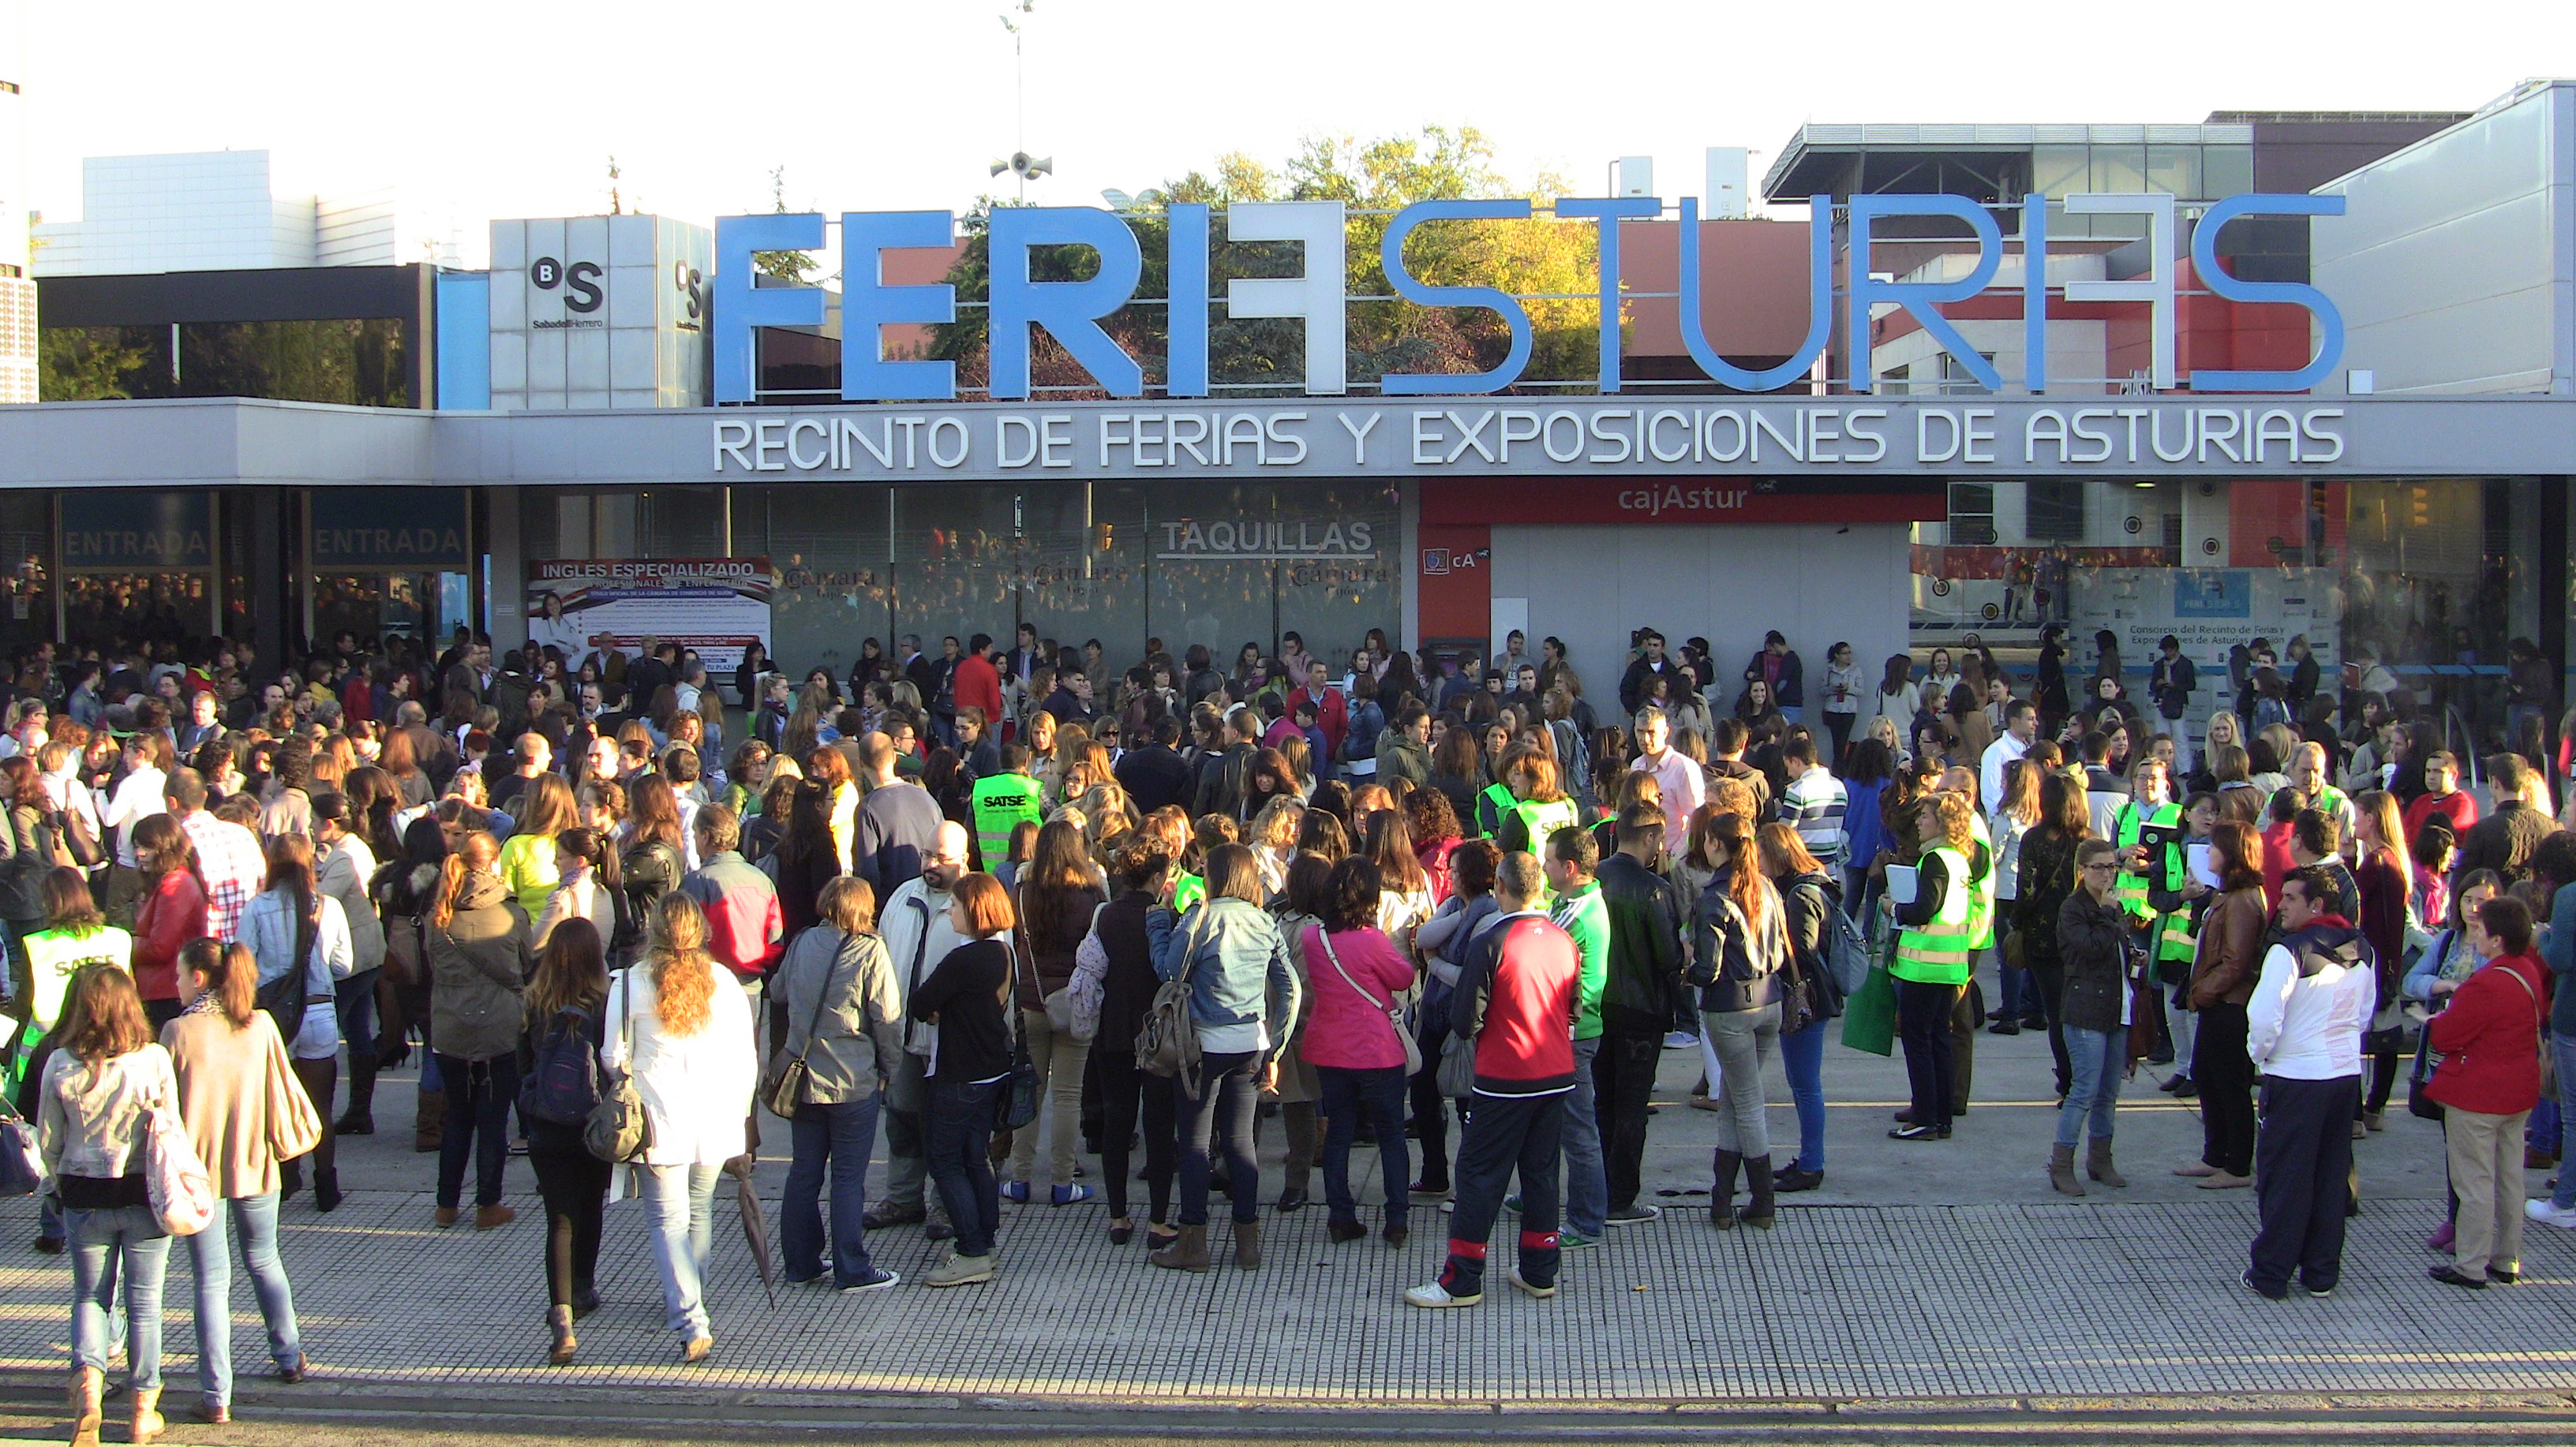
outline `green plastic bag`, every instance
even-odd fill
[[[1892,978],[1885,966],[1874,964],[1861,988],[1849,997],[1842,1020],[1842,1043],[1847,1047],[1884,1057],[1893,1054],[1897,1009],[1896,994]]]

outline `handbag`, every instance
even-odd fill
[[[583,1144],[593,1157],[613,1164],[632,1160],[649,1151],[653,1143],[653,1127],[633,1080],[631,1068],[616,1068],[603,1071],[600,1098],[584,1127]],[[632,966],[620,997],[620,1027],[621,1055],[632,1067],[631,1020]]]
[[[998,1130],[1015,1131],[1031,1124],[1037,1118],[1040,1089],[1039,1074],[1026,1044],[1024,1012],[1007,1002],[1014,988],[1006,979],[1004,999],[1012,1020],[1012,1051],[1011,1068],[1005,1089],[997,1093],[995,1126]],[[1016,975],[1019,963],[1019,951],[1007,942],[1005,947],[1013,957],[1012,974]]]
[[[1051,1024],[1081,1044],[1096,1040],[1105,996],[1105,979],[1108,963],[1105,948],[1097,935],[1097,921],[1106,904],[1096,908],[1091,927],[1076,949],[1076,968],[1066,988],[1047,1000]],[[1058,1018],[1058,1001],[1062,1002],[1062,1019]]]
[[[151,1210],[163,1230],[171,1236],[194,1236],[210,1224],[218,1207],[208,1170],[200,1159],[171,1102],[165,1097],[147,1110],[143,1117],[144,1173]]]
[[[826,969],[826,978],[808,1022],[806,1049],[782,1064],[774,1061],[762,1086],[762,1099],[772,1114],[790,1120],[801,1105],[811,1075],[807,1059],[813,1046],[820,1015],[829,996],[836,959]]]
[[[273,1155],[282,1162],[312,1153],[322,1141],[324,1123],[307,1090],[295,1076],[282,1041],[270,1059],[284,1067],[271,1070],[267,1092],[268,1142]]]
[[[38,1133],[26,1120],[4,1102],[0,1102],[0,1197],[28,1196],[37,1192],[45,1177]]]
[[[1160,985],[1141,1023],[1135,1043],[1135,1061],[1139,1071],[1170,1079],[1195,1070],[1201,1054],[1191,1013],[1192,993],[1190,982],[1195,953],[1202,936],[1196,930],[1185,944],[1181,973]]]
[[[313,937],[296,966],[278,977],[257,987],[254,998],[255,1008],[269,1015],[282,1041],[291,1043],[301,1031],[305,1014],[311,964],[311,950],[319,945],[318,899],[316,895],[317,919]]]
[[[1874,964],[1861,987],[1849,996],[1843,1017],[1842,1043],[1847,1047],[1884,1057],[1893,1055],[1896,1023],[1897,1001],[1893,978],[1883,965]]]
[[[1444,1098],[1461,1099],[1473,1094],[1475,1075],[1475,1042],[1471,1037],[1450,1033],[1444,1040],[1442,1055],[1435,1078],[1438,1091]]]
[[[1355,993],[1372,1006],[1384,1012],[1393,1031],[1403,1044],[1405,1078],[1409,1080],[1421,1070],[1423,1063],[1417,1039],[1404,1025],[1401,1008],[1390,1002],[1381,1002],[1356,983],[1341,964],[1329,938],[1329,933],[1320,923],[1316,928],[1316,934],[1333,969]]]

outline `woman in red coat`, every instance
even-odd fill
[[[2486,961],[2452,994],[2450,1004],[2427,1024],[2430,1047],[2444,1058],[2427,1091],[2444,1109],[2450,1180],[2459,1200],[2453,1263],[2430,1269],[2434,1280],[2480,1290],[2490,1281],[2516,1281],[2523,1221],[2523,1130],[2540,1096],[2539,1043],[2548,1014],[2548,973],[2533,953],[2533,922],[2527,907],[2515,898],[2488,899],[2465,923],[2464,938]]]
[[[207,935],[207,896],[191,839],[168,814],[160,814],[145,817],[134,825],[134,850],[137,867],[146,882],[137,908],[132,957],[133,973],[150,1022],[156,1030],[181,1013],[178,956],[185,944]]]

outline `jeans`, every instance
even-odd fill
[[[641,1193],[648,1215],[651,1242],[662,1280],[666,1312],[666,1329],[688,1341],[711,1336],[709,1319],[702,1296],[711,1243],[712,1197],[723,1167],[714,1163],[641,1167]]]
[[[577,1140],[548,1140],[549,1128],[541,1124],[529,1155],[547,1218],[546,1262],[549,1306],[566,1307],[595,1294],[596,1267],[600,1249],[606,1198],[614,1177],[614,1167],[583,1149]]]
[[[873,1279],[875,1272],[864,1239],[865,1184],[878,1124],[879,1098],[872,1094],[861,1100],[800,1105],[791,1121],[792,1158],[782,1197],[780,1234],[786,1274],[791,1281],[810,1280],[822,1274],[825,1234],[820,1199],[828,1169],[831,1193],[830,1243],[835,1286],[846,1287]]]
[[[1554,1284],[1561,1258],[1559,1234],[1559,1168],[1565,1112],[1557,1094],[1533,1096],[1477,1096],[1459,1151],[1456,1208],[1451,1222],[1448,1258],[1439,1282],[1454,1295],[1480,1295],[1490,1235],[1512,1175],[1518,1173],[1522,1206],[1518,1261],[1524,1281],[1542,1287]]]
[[[1132,1051],[1095,1052],[1090,1061],[1102,1080],[1103,1120],[1100,1153],[1107,1207],[1113,1219],[1129,1216],[1131,1135],[1142,1133],[1150,1223],[1168,1224],[1177,1150],[1173,1093],[1167,1081],[1136,1068]]]
[[[1055,1031],[1044,1008],[1020,1010],[1025,1042],[1039,1076],[1044,1105],[1038,1118],[1014,1134],[1010,1178],[1024,1183],[1032,1181],[1040,1125],[1044,1124],[1050,1136],[1050,1183],[1057,1186],[1072,1186],[1078,1148],[1082,1085],[1090,1044]]]
[[[249,1274],[268,1334],[271,1359],[282,1368],[296,1365],[301,1358],[300,1333],[290,1284],[278,1250],[279,1192],[273,1190],[261,1195],[233,1198],[221,1204],[204,1230],[186,1239],[196,1286],[196,1326],[199,1343],[200,1398],[207,1404],[229,1406],[233,1393],[230,1292],[231,1274],[228,1234],[238,1232],[243,1267]]]
[[[1662,1052],[1660,1036],[1631,1036],[1605,1032],[1592,1062],[1595,1108],[1603,1144],[1607,1207],[1621,1210],[1634,1204],[1642,1188],[1642,1153],[1646,1140],[1651,1099]]]
[[[2164,1017],[2165,1031],[2175,1053],[2175,1073],[2193,1079],[2198,1023],[2196,1014],[2172,1004],[2173,991],[2169,988],[2159,988],[2154,993]]]
[[[470,1158],[477,1167],[476,1206],[487,1207],[501,1203],[508,1146],[508,1117],[519,1087],[516,1055],[505,1054],[486,1061],[470,1062],[448,1055],[437,1056],[446,1088],[446,1122],[441,1144],[436,1199],[438,1206],[453,1209],[460,1204],[466,1167]]]
[[[2073,1071],[2072,1087],[2059,1111],[2055,1144],[2064,1149],[2074,1147],[2089,1115],[2091,1140],[2106,1143],[2113,1138],[2115,1109],[2127,1063],[2126,1053],[2128,1036],[2125,1027],[2105,1033],[2066,1025],[2063,1029]]]
[[[1349,1178],[1349,1156],[1363,1110],[1375,1131],[1385,1202],[1385,1224],[1390,1228],[1407,1225],[1409,1163],[1403,1126],[1406,1078],[1401,1065],[1378,1069],[1317,1068],[1322,1110],[1328,1122],[1320,1158],[1329,1217],[1332,1221],[1357,1222],[1357,1205]]]
[[[2203,1163],[2236,1176],[2251,1176],[2257,1137],[2252,1095],[2253,1073],[2248,1051],[2248,1007],[2221,1002],[2201,1009],[2194,1035],[2193,1078],[2198,1086],[2204,1129]]]
[[[1208,1225],[1208,1196],[1212,1142],[1220,1143],[1227,1157],[1232,1219],[1240,1224],[1258,1220],[1259,1182],[1254,1133],[1258,1104],[1258,1065],[1263,1056],[1256,1052],[1202,1054],[1196,1081],[1186,1071],[1172,1080],[1179,1131],[1179,1221],[1182,1226]]]
[[[1565,1098],[1566,1120],[1563,1130],[1565,1209],[1565,1225],[1579,1234],[1598,1240],[1606,1230],[1607,1192],[1602,1136],[1595,1101],[1595,1064],[1602,1041],[1597,1037],[1574,1040],[1574,1085]]]
[[[945,1205],[936,1192],[927,1191],[927,1091],[925,1058],[908,1052],[902,1055],[884,1086],[883,1123],[888,1160],[884,1194],[889,1203],[902,1208],[924,1207],[931,1217],[944,1217]]]
[[[1950,1127],[1955,1083],[1955,1065],[1952,1014],[1960,986],[1899,979],[1897,984],[1899,1028],[1908,1073],[1914,1126]]]
[[[2018,1025],[2041,1007],[2028,969],[2011,966],[2005,947],[2007,939],[2012,932],[2008,919],[2012,901],[1998,901],[1997,935],[1995,946],[1999,983],[1999,1016]]]
[[[1764,1172],[1770,1170],[1770,1148],[1764,1096],[1763,1068],[1778,1049],[1781,1008],[1777,1003],[1752,1010],[1703,1012],[1704,1039],[1719,1068],[1712,1075],[1712,1094],[1721,1105],[1716,1114],[1716,1150],[1756,1161]]]
[[[2270,1075],[2263,1083],[2255,1179],[2261,1228],[2250,1249],[2249,1280],[2266,1293],[2285,1291],[2294,1269],[2311,1289],[2332,1288],[2339,1280],[2352,1159],[2351,1124],[2361,1078],[2354,1074],[2320,1081]]]
[[[1819,1019],[1802,1030],[1778,1037],[1778,1050],[1795,1104],[1800,1131],[1800,1147],[1794,1162],[1799,1170],[1820,1174],[1824,1168],[1827,1109],[1820,1075],[1829,1023]]]
[[[2570,1156],[2576,1156],[2576,1036],[2551,1034],[2550,1043],[2560,1097],[2562,1142],[2559,1182],[2549,1199],[2560,1210],[2576,1209],[2576,1169],[2569,1168]]]
[[[929,1175],[936,1183],[956,1232],[954,1251],[960,1257],[980,1258],[992,1255],[999,1222],[998,1183],[991,1167],[988,1148],[994,1127],[998,1095],[1009,1086],[1007,1077],[982,1084],[928,1080],[927,1154]]]
[[[1422,1156],[1421,1181],[1428,1190],[1446,1190],[1450,1183],[1447,1129],[1448,1100],[1438,1090],[1437,1071],[1449,1033],[1448,987],[1433,980],[1426,987],[1424,997],[1416,1012],[1416,1038],[1424,1066],[1410,1081],[1411,1123],[1417,1135]],[[1467,1109],[1462,1101],[1460,1109],[1462,1127]]]
[[[112,1348],[110,1317],[121,1303],[127,1322],[127,1349],[132,1385],[139,1390],[156,1390],[161,1386],[162,1304],[163,1284],[171,1242],[148,1206],[64,1212],[73,1279],[73,1365],[105,1371]],[[124,1287],[119,1291],[120,1268]]]
[[[375,1061],[377,1054],[377,991],[382,969],[370,969],[336,982],[334,988],[338,1026],[352,1064]]]

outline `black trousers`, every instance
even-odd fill
[[[1480,1294],[1489,1239],[1512,1177],[1518,1174],[1522,1209],[1517,1250],[1522,1279],[1540,1288],[1554,1284],[1561,1258],[1559,1222],[1564,1096],[1562,1092],[1537,1096],[1477,1097],[1459,1149],[1456,1209],[1452,1217],[1448,1261],[1439,1281],[1455,1296]]]
[[[1898,979],[1898,1019],[1909,1079],[1914,1124],[1946,1128],[1951,1125],[1955,1086],[1954,1033],[1952,1015],[1961,987]]]
[[[1642,1155],[1648,1132],[1648,1110],[1662,1052],[1659,1036],[1626,1036],[1605,1032],[1593,1061],[1595,1114],[1603,1147],[1608,1206],[1615,1211],[1634,1204],[1642,1188]]]
[[[2399,1052],[2393,1044],[2383,1050],[2368,1054],[2372,1064],[2370,1085],[2365,1099],[2357,1103],[2356,1119],[2363,1114],[2378,1114],[2384,1110],[2392,1094],[2399,1067]]]
[[[2029,969],[2043,1009],[2054,1064],[2056,1093],[2062,1097],[2071,1089],[2071,1063],[2062,1033],[2062,997],[2064,974],[2061,962],[2033,963]]]
[[[2236,1176],[2251,1175],[2255,1156],[2257,1125],[2252,1096],[2253,1072],[2248,1053],[2248,1019],[2246,1006],[2218,1003],[2199,1010],[2190,1075],[2198,1086],[2204,1129],[2203,1163]]]
[[[2361,1082],[2356,1074],[2322,1081],[2269,1076],[2263,1084],[2255,1179],[2261,1225],[2251,1248],[2250,1279],[2267,1294],[2286,1290],[2294,1271],[2311,1290],[2331,1287],[2339,1280],[2352,1156],[2350,1133]]]
[[[529,1160],[535,1174],[548,1222],[546,1262],[550,1306],[572,1306],[577,1298],[594,1294],[595,1271],[599,1255],[606,1196],[612,1182],[614,1166],[577,1147],[564,1150],[558,1142],[533,1140]]]
[[[1130,1140],[1141,1122],[1150,1210],[1148,1221],[1158,1225],[1168,1224],[1177,1153],[1175,1102],[1170,1079],[1138,1070],[1132,1051],[1094,1050],[1089,1068],[1100,1078],[1103,1113],[1100,1154],[1107,1207],[1112,1218],[1129,1216]]]

